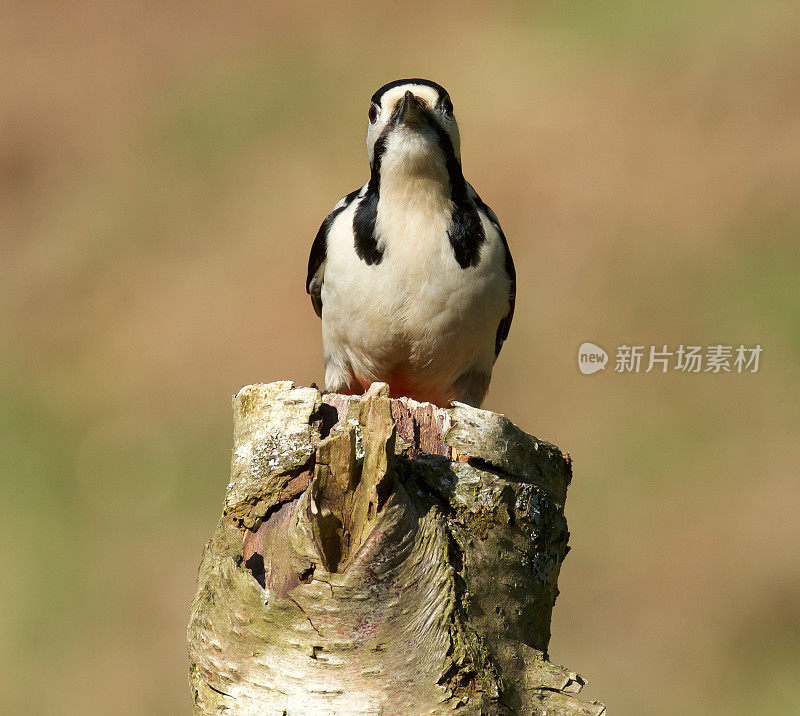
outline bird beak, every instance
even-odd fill
[[[397,105],[394,114],[394,122],[395,126],[405,125],[411,127],[417,127],[422,125],[430,115],[423,102],[420,100],[409,90],[405,94],[403,98]]]

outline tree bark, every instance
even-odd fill
[[[221,519],[204,552],[188,630],[191,687],[195,714],[322,715],[531,714],[600,716],[605,707],[575,698],[585,681],[578,674],[547,661],[551,613],[557,593],[557,575],[567,551],[568,533],[563,508],[571,473],[570,457],[554,446],[526,434],[501,415],[458,404],[448,411],[407,399],[391,399],[385,384],[374,384],[364,397],[329,395],[285,381],[244,387],[234,399],[235,430],[232,474]]]

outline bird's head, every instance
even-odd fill
[[[435,82],[422,79],[404,79],[385,84],[372,97],[368,114],[367,148],[371,167],[379,172],[382,167],[391,171],[422,172],[437,168],[450,170],[453,163],[460,165],[460,142],[458,126],[453,111],[453,105],[446,90]]]

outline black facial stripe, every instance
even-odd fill
[[[437,134],[439,146],[445,157],[445,163],[451,183],[451,199],[454,204],[448,236],[456,258],[462,269],[479,264],[480,249],[485,239],[484,229],[475,204],[470,200],[461,165],[455,154],[451,139],[445,130],[437,123],[433,123]]]
[[[368,191],[355,210],[353,221],[354,240],[355,250],[358,257],[369,265],[377,265],[382,261],[383,251],[378,248],[375,236],[375,229],[379,196],[378,192]]]
[[[379,189],[380,173],[380,168],[383,155],[386,149],[386,145],[388,140],[388,135],[393,127],[391,121],[384,129],[377,139],[373,148],[373,157],[371,165],[371,174],[367,192],[373,191],[377,193]]]
[[[375,229],[379,196],[380,174],[381,159],[385,149],[391,125],[389,125],[378,138],[374,146],[370,180],[365,194],[355,211],[353,219],[354,245],[357,256],[369,265],[376,265],[380,263],[383,257],[383,251],[378,248],[375,236]]]
[[[478,212],[468,201],[460,203],[454,201],[455,205],[452,212],[450,229],[448,231],[448,237],[458,263],[463,270],[470,266],[475,266],[479,263],[480,253],[480,248],[486,238]]]
[[[399,86],[409,84],[420,85],[430,87],[436,90],[440,103],[448,93],[441,85],[429,80],[418,78],[412,78],[410,79],[400,79],[386,84],[376,91],[370,100],[379,105],[382,97],[387,91]]]

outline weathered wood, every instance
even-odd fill
[[[570,458],[554,446],[526,435],[503,416],[458,404],[448,411],[406,399],[391,399],[384,384],[374,384],[364,397],[329,395],[284,382],[244,387],[234,399],[235,442],[230,483],[218,528],[205,549],[189,625],[190,679],[196,714],[377,715],[414,716],[418,714],[603,714],[604,707],[575,698],[584,682],[580,675],[546,661],[558,572],[568,548],[563,506],[571,474]]]

